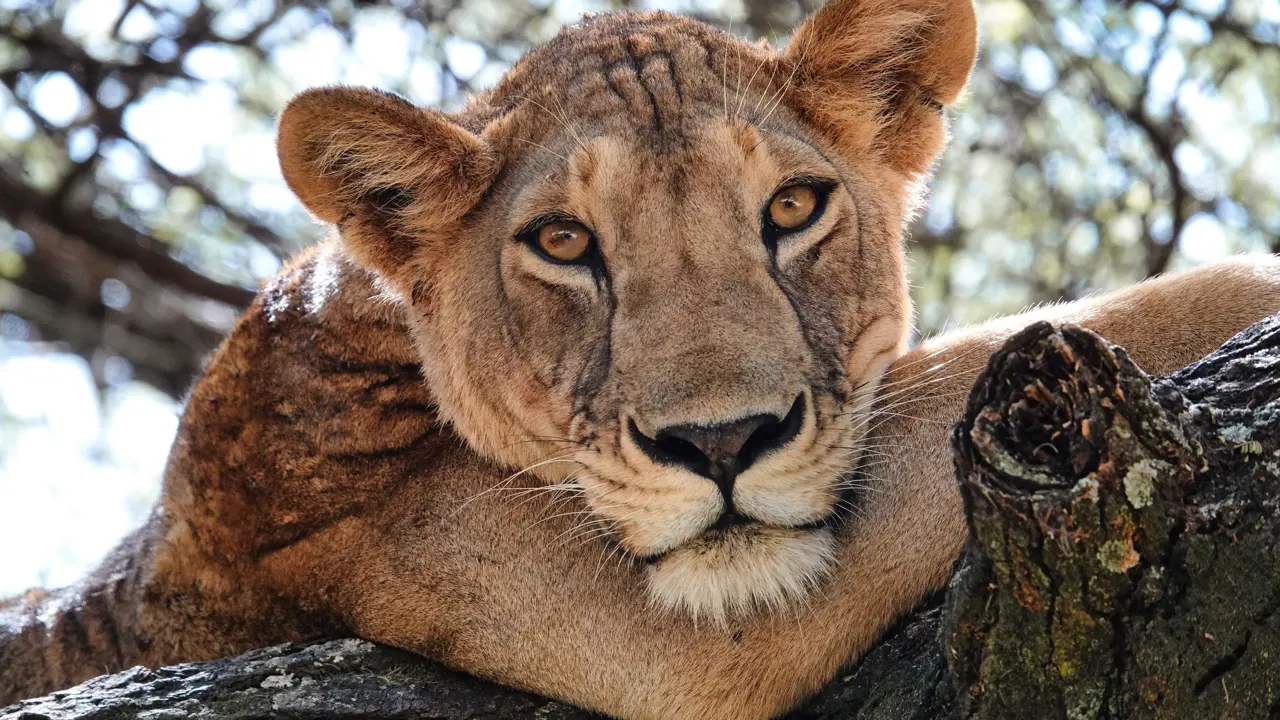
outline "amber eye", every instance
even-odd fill
[[[555,260],[568,263],[576,262],[584,258],[591,249],[592,239],[590,232],[582,224],[571,221],[556,221],[543,226],[537,230],[536,243],[543,253]]]
[[[819,205],[820,197],[818,191],[810,185],[795,185],[781,189],[775,194],[768,207],[769,218],[777,227],[783,230],[797,229],[806,224],[814,215]]]

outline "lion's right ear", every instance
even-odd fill
[[[942,108],[955,102],[966,84],[976,56],[978,31],[974,0],[829,0],[796,31],[786,53],[795,64],[793,98],[812,120],[829,130],[846,151],[854,155],[875,151],[897,170],[912,175],[925,172],[945,143],[945,125]]]
[[[393,274],[408,262],[419,239],[459,218],[476,204],[500,168],[498,156],[489,145],[438,111],[421,109],[392,94],[368,89],[344,87],[327,87],[304,91],[288,104],[279,118],[277,150],[284,178],[303,204],[322,221],[341,224],[343,237],[361,261],[382,273]]]

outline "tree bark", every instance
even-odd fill
[[[1164,380],[1152,381],[1120,350],[1079,328],[1030,327],[995,356],[971,394],[966,416],[954,433],[957,467],[972,537],[949,590],[943,639],[955,689],[957,718],[1265,718],[1280,712],[1280,570],[1275,543],[1280,531],[1276,508],[1280,494],[1280,323],[1274,318],[1253,326],[1205,359]]]
[[[929,599],[823,691],[789,716],[792,720],[943,718],[1268,718],[1280,714],[1280,569],[1280,521],[1280,321],[1279,316],[1250,328],[1204,360],[1164,379],[1150,379],[1122,351],[1085,329],[1036,324],[1009,341],[979,378],[952,438],[971,536],[947,591]],[[264,649],[233,658],[150,671],[137,668],[2,710],[1,718],[171,718],[192,717],[589,718],[591,714],[447,670],[405,653],[355,639]]]

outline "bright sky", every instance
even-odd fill
[[[0,555],[0,598],[36,585],[53,587],[68,584],[92,567],[119,538],[141,523],[156,498],[160,474],[177,426],[175,402],[143,384],[127,382],[107,391],[105,405],[100,402],[88,365],[81,357],[67,354],[36,355],[15,353],[14,343],[0,344],[0,403],[9,417],[0,422],[0,511],[0,547],[11,549]]]

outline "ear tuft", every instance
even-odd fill
[[[277,151],[285,180],[306,207],[322,221],[343,224],[343,236],[360,257],[379,270],[402,265],[413,246],[413,239],[461,218],[480,199],[499,169],[499,159],[489,145],[437,111],[422,109],[391,93],[361,88],[329,87],[305,91],[288,103],[279,120]]]
[[[804,111],[834,132],[841,144],[850,152],[878,152],[898,170],[910,174],[925,172],[945,143],[945,129],[940,109],[957,101],[969,77],[977,54],[977,21],[973,0],[832,0],[813,14],[796,32],[786,54],[797,66],[794,98]]]

